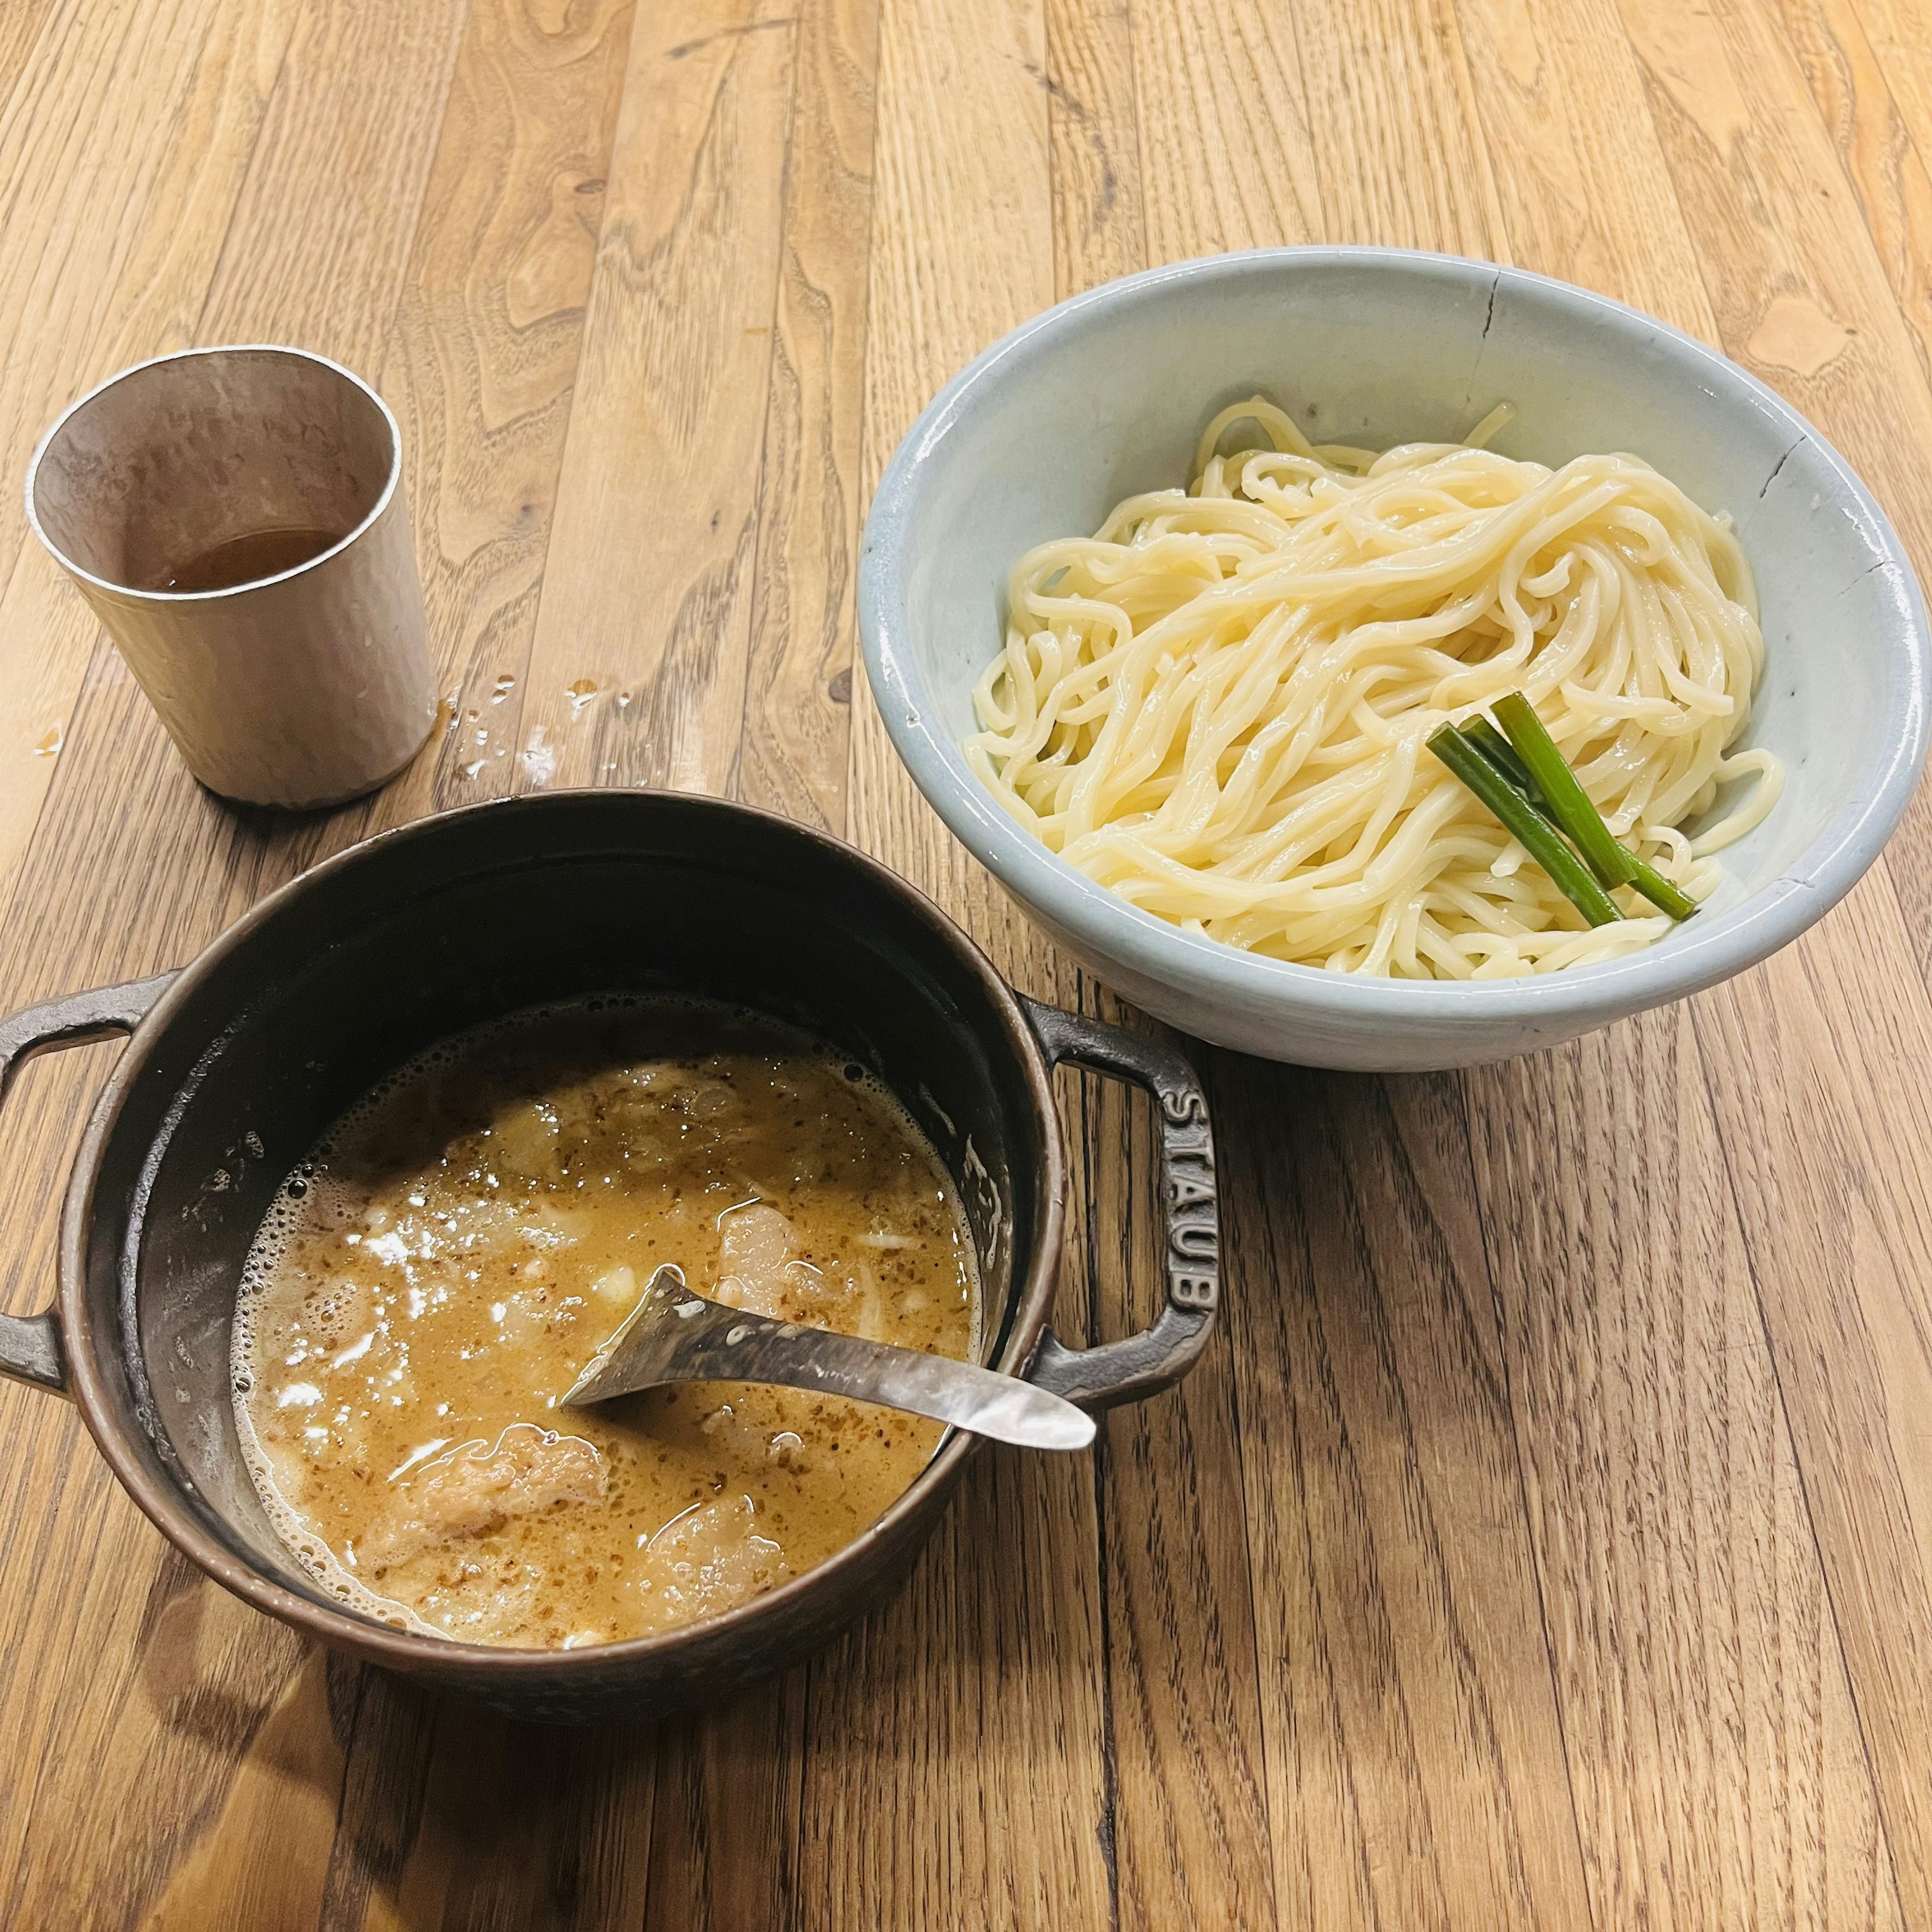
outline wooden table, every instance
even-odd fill
[[[827,1656],[703,1719],[576,1735],[515,1730],[334,1663],[202,1581],[115,1487],[70,1409],[16,1388],[0,1397],[0,1923],[9,1928],[1216,1928],[1932,1926],[1932,795],[1864,884],[1808,939],[1726,988],[1546,1055],[1459,1077],[1346,1078],[1208,1054],[1229,1214],[1225,1324],[1185,1390],[1108,1418],[1091,1460],[985,1456],[904,1595]],[[320,819],[231,812],[195,789],[121,665],[0,496],[0,999],[10,1005],[182,962],[258,896],[329,851],[429,808],[548,783],[668,784],[730,793],[843,831],[938,894],[1030,991],[1113,1011],[996,897],[910,792],[854,668],[852,566],[867,492],[918,407],[971,353],[1060,296],[1152,262],[1259,243],[1372,240],[1522,262],[1652,309],[1763,374],[1845,449],[1932,562],[1932,0],[62,0],[0,7],[0,480],[66,399],[122,363],[184,343],[279,338],[326,350],[376,377],[400,416],[448,727],[382,796]],[[1068,1255],[1068,1325],[1120,1331],[1152,1292],[1147,1120],[1111,1091],[1066,1087],[1084,1227]],[[112,1047],[38,1062],[4,1114],[9,1305],[44,1300],[64,1161]]]

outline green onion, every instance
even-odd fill
[[[1497,700],[1492,709],[1512,748],[1540,794],[1540,808],[1572,841],[1604,887],[1630,885],[1674,920],[1683,920],[1696,911],[1696,902],[1616,840],[1526,697],[1520,691]]]
[[[1461,726],[1462,734],[1533,805],[1540,805],[1542,798],[1529,772],[1507,740],[1490,720],[1480,714]]]
[[[1697,903],[1641,859],[1633,856],[1630,883],[1636,890],[1675,920],[1682,921],[1690,917],[1698,910]]]
[[[1618,908],[1552,824],[1539,814],[1478,749],[1451,724],[1444,723],[1426,740],[1429,748],[1489,808],[1593,927],[1610,923],[1622,917]]]
[[[1601,884],[1610,888],[1629,883],[1634,860],[1631,855],[1616,841],[1524,694],[1519,691],[1497,700],[1492,707],[1497,720],[1542,794],[1545,812],[1581,852]]]

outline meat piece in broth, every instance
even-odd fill
[[[845,1271],[830,1272],[802,1258],[795,1230],[784,1214],[766,1203],[758,1202],[730,1211],[724,1221],[721,1242],[722,1278],[712,1292],[712,1298],[754,1312],[875,1339],[881,1339],[886,1325],[876,1278],[863,1258]]]
[[[788,1319],[799,1312],[789,1306],[788,1270],[794,1253],[794,1234],[790,1222],[778,1210],[760,1202],[728,1211],[722,1223],[720,1262],[722,1274],[713,1298],[756,1313]]]
[[[590,1442],[523,1423],[505,1427],[493,1446],[477,1441],[462,1445],[426,1466],[410,1486],[409,1508],[385,1533],[365,1544],[358,1554],[362,1565],[377,1573],[434,1544],[486,1535],[516,1517],[534,1514],[566,1503],[602,1502],[608,1490],[603,1460]]]
[[[670,1607],[685,1621],[716,1613],[783,1580],[791,1574],[778,1543],[757,1534],[751,1499],[741,1495],[725,1498],[688,1511],[652,1539],[653,1551],[668,1563],[670,1578],[665,1592]]]

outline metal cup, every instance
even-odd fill
[[[425,740],[435,719],[436,700],[394,415],[368,384],[326,358],[284,346],[245,346],[181,351],[123,370],[70,406],[43,438],[28,472],[26,508],[34,531],[94,608],[195,776],[212,791],[241,802],[299,809],[335,804],[373,789],[400,770]],[[310,560],[256,581],[200,592],[141,587],[165,581],[171,568],[230,542],[266,531],[304,529],[343,533]]]

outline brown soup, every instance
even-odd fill
[[[288,1544],[320,1582],[351,1606],[407,1628],[488,1644],[562,1648],[641,1636],[719,1613],[818,1564],[861,1534],[914,1480],[937,1447],[940,1425],[878,1408],[767,1386],[692,1384],[578,1410],[555,1406],[662,1263],[676,1262],[700,1292],[763,1312],[964,1359],[976,1348],[977,1292],[973,1247],[956,1190],[932,1148],[887,1093],[807,1036],[759,1016],[699,1003],[602,1000],[516,1016],[430,1050],[352,1109],[290,1180],[251,1249],[234,1336],[236,1411],[258,1490]]]

